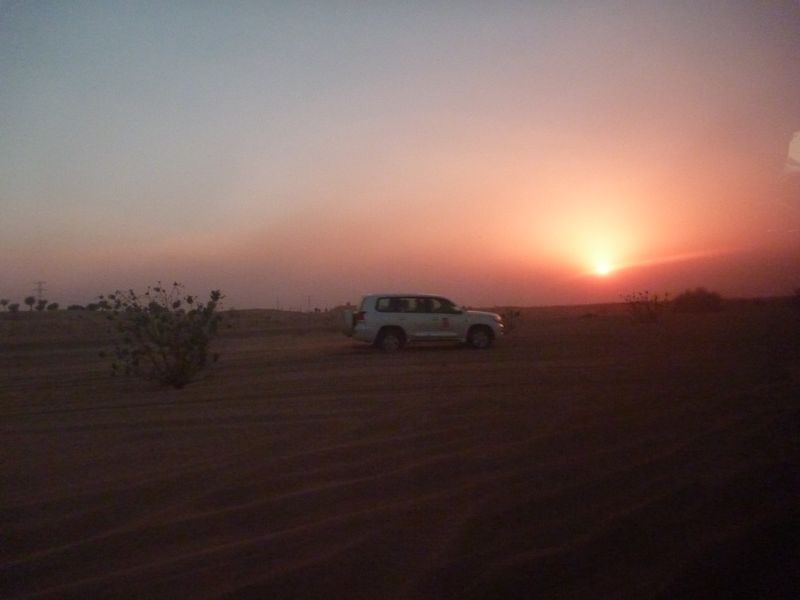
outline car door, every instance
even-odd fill
[[[428,299],[423,297],[410,297],[404,298],[406,310],[405,315],[407,326],[407,331],[413,338],[422,340],[430,338],[432,325],[430,321],[430,311]]]
[[[428,305],[429,309],[428,318],[429,328],[428,337],[431,339],[455,339],[463,337],[463,331],[466,318],[462,311],[455,306],[451,301],[443,298],[428,298]]]

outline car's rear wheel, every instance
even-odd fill
[[[492,332],[488,327],[482,326],[474,326],[469,332],[467,341],[470,346],[477,349],[485,349],[490,347],[493,340]]]
[[[381,331],[375,345],[385,352],[395,352],[401,350],[405,344],[405,337],[402,331],[394,328],[388,328]]]

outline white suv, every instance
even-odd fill
[[[344,328],[346,335],[374,345],[386,351],[400,350],[406,342],[450,340],[464,342],[476,348],[488,348],[496,338],[503,334],[504,327],[500,315],[488,312],[467,310],[457,306],[451,301],[440,296],[425,294],[371,294],[364,297],[357,312],[344,311]]]

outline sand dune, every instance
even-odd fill
[[[798,587],[798,405],[800,348],[797,321],[788,307],[741,305],[715,315],[675,315],[656,325],[636,325],[614,312],[579,320],[574,310],[528,310],[515,332],[487,353],[449,346],[417,347],[396,355],[383,355],[338,335],[323,318],[277,322],[275,315],[248,312],[222,340],[223,362],[207,378],[179,391],[155,389],[145,382],[108,378],[106,364],[96,355],[105,338],[99,328],[72,315],[47,315],[49,326],[23,319],[0,321],[3,458],[0,472],[1,592],[4,597],[193,597],[354,598],[693,597],[723,594],[771,598],[790,597]]]

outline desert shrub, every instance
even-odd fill
[[[702,313],[720,311],[722,307],[722,298],[718,293],[709,291],[702,287],[698,287],[693,290],[687,290],[675,298],[673,302],[673,307],[676,312]]]
[[[80,311],[85,310],[85,307],[81,305],[77,304],[72,304],[67,307],[68,312],[69,311],[74,311],[78,310]]]
[[[207,303],[198,302],[196,297],[186,294],[182,285],[175,283],[168,288],[159,284],[149,289],[141,296],[132,290],[125,292],[118,291],[105,297],[100,296],[100,304],[106,303],[111,311],[108,318],[115,323],[116,332],[119,336],[114,347],[114,361],[112,365],[112,373],[138,376],[180,389],[188,383],[202,370],[218,360],[218,354],[210,355],[209,345],[216,335],[221,317],[217,310],[223,296],[219,290],[211,291]]]
[[[46,309],[48,311],[55,311],[59,309],[59,303],[57,302],[54,302],[47,304]]]
[[[627,295],[622,298],[626,304],[628,312],[634,321],[641,323],[653,323],[658,321],[668,301],[668,294],[660,296],[656,294],[651,296],[648,290]]]

